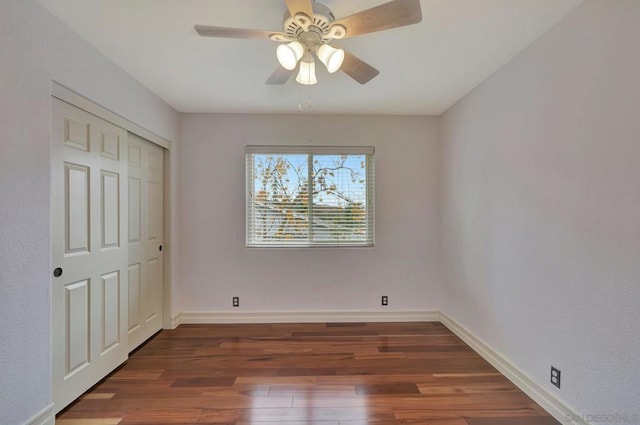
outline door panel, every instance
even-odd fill
[[[128,225],[129,286],[128,290],[129,300],[128,312],[129,351],[134,349],[162,328],[163,275],[163,254],[160,248],[163,242],[163,149],[130,133],[128,141],[128,186],[129,190]]]
[[[157,242],[159,235],[162,231],[159,224],[160,224],[161,214],[157,213],[162,209],[160,186],[159,182],[149,181],[147,182],[148,196],[147,221],[148,228],[147,233],[148,241],[153,242]]]
[[[141,164],[141,146],[137,144],[133,144],[131,141],[128,147],[129,163],[130,168],[131,167],[140,168]]]
[[[119,148],[120,138],[115,134],[110,133],[106,131],[100,131],[101,148],[100,153],[102,157],[110,158],[115,160],[119,160]]]
[[[126,360],[128,351],[127,331],[128,279],[127,245],[122,243],[128,236],[128,212],[127,183],[127,135],[126,131],[54,98],[52,120],[52,231],[51,235],[53,267],[60,268],[63,274],[52,279],[52,389],[55,411],[58,412]]]
[[[133,177],[128,177],[129,181],[128,187],[129,205],[129,211],[128,216],[129,236],[128,240],[129,244],[140,243],[141,202],[141,184],[140,179]]]
[[[120,196],[119,189],[119,174],[103,171],[101,172],[102,186],[101,190],[102,198],[102,203],[101,207],[102,213],[102,248],[113,248],[119,246],[119,216],[120,218],[119,203]]]
[[[65,228],[66,254],[77,254],[88,253],[89,249],[89,230],[90,216],[89,193],[89,168],[85,166],[65,163],[65,203],[64,208],[66,223]]]
[[[119,270],[102,276],[102,295],[103,303],[102,310],[103,336],[102,353],[119,344],[120,340],[119,324],[120,318],[120,306],[119,301],[120,281]]]
[[[137,331],[140,326],[139,320],[141,312],[140,308],[141,298],[141,278],[140,263],[138,263],[129,265],[128,284],[129,282],[129,294],[128,302],[129,300],[128,319],[128,330],[130,334],[133,332]]]
[[[89,123],[77,117],[71,117],[69,116],[64,118],[64,129],[65,133],[64,138],[64,142],[67,146],[84,151],[89,151]]]
[[[160,312],[157,300],[159,294],[157,288],[157,284],[161,276],[161,272],[159,269],[159,258],[152,258],[147,261],[147,276],[148,276],[146,288],[147,292],[145,297],[147,301],[146,304],[146,310],[145,319],[148,323],[159,316]]]
[[[71,374],[75,372],[79,369],[89,364],[89,336],[90,332],[89,325],[89,280],[83,280],[65,286],[65,303],[64,310],[66,310],[66,344],[70,349],[66,351],[65,368],[65,380]]]

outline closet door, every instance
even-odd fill
[[[163,149],[156,145],[133,134],[129,134],[128,145],[128,280],[128,345],[130,352],[161,329],[163,321],[163,162]]]
[[[52,389],[55,411],[58,412],[126,360],[128,351],[127,326],[127,281],[128,277],[127,242],[128,229],[127,212],[127,133],[122,129],[57,99],[53,99],[52,148],[52,168],[51,231],[53,279],[52,285]]]

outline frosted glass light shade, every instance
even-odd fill
[[[335,48],[326,44],[324,44],[318,48],[317,55],[320,60],[326,67],[329,73],[333,73],[340,69],[344,59],[345,54],[344,50]]]
[[[281,66],[288,70],[292,70],[296,67],[297,63],[304,54],[304,48],[300,42],[296,41],[286,44],[282,44],[277,47],[277,58]]]
[[[317,83],[317,80],[315,72],[315,62],[308,62],[302,61],[300,64],[300,68],[296,80],[297,82],[304,85],[313,85]]]

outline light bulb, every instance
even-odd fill
[[[337,71],[341,66],[343,62],[345,54],[344,50],[335,48],[327,44],[323,44],[323,45],[319,47],[317,53],[318,57],[321,61],[326,67],[329,73],[333,73]]]
[[[282,67],[288,70],[292,70],[296,68],[297,63],[304,54],[304,48],[300,42],[296,41],[286,44],[282,44],[277,47],[277,58]]]
[[[301,61],[299,72],[296,79],[297,82],[304,85],[313,85],[317,83],[315,71],[315,62],[309,62]]]

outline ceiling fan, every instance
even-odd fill
[[[285,13],[282,32],[199,25],[194,26],[199,36],[210,37],[256,39],[268,39],[281,43],[277,48],[276,53],[280,65],[266,81],[268,85],[285,84],[294,72],[298,68],[297,82],[307,85],[316,84],[315,65],[316,59],[323,63],[331,74],[339,69],[361,84],[365,84],[379,74],[378,70],[350,53],[332,45],[333,41],[364,34],[419,23],[422,19],[420,0],[395,0],[354,14],[338,20],[327,6],[312,0],[285,0],[288,9]]]

